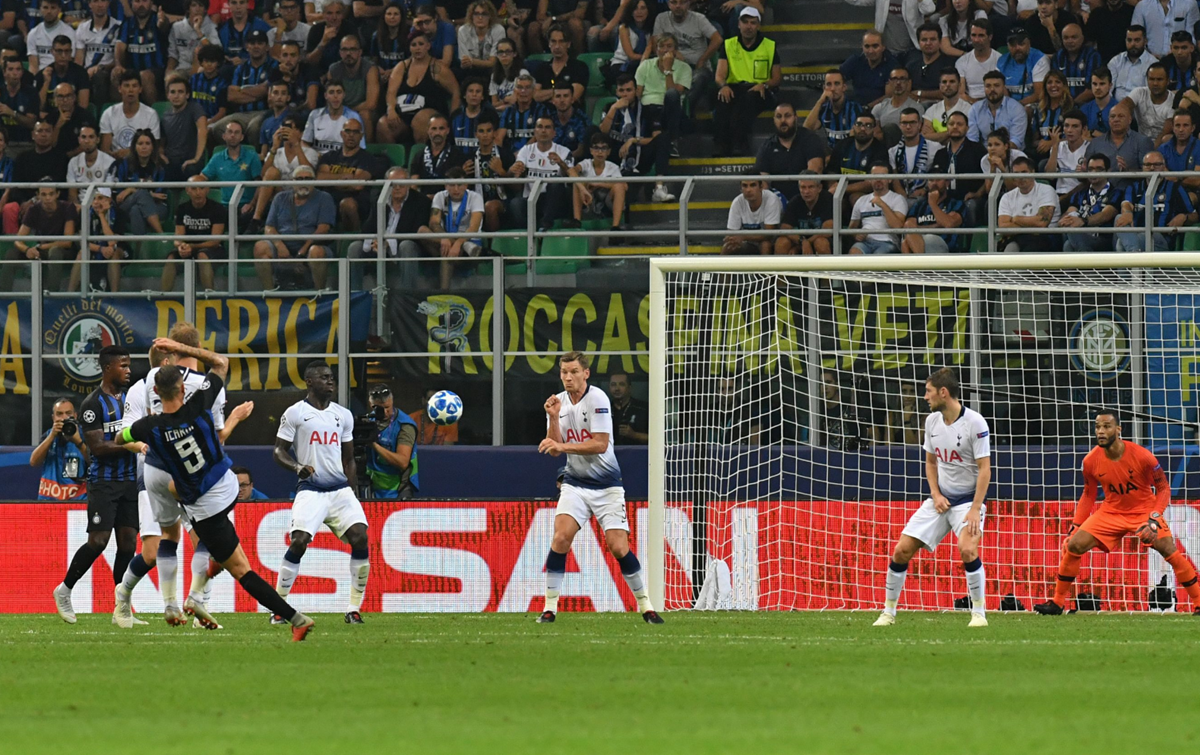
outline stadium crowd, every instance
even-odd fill
[[[880,29],[863,34],[861,51],[825,75],[822,94],[799,128],[792,123],[794,110],[782,103],[775,113],[776,134],[759,153],[755,172],[769,175],[813,171],[797,188],[776,186],[772,198],[761,180],[746,180],[729,213],[729,231],[832,228],[833,202],[820,173],[852,176],[846,192],[849,227],[858,233],[844,245],[853,253],[908,253],[966,251],[973,246],[969,234],[921,233],[920,228],[952,229],[985,223],[991,180],[926,181],[922,173],[993,173],[1005,183],[997,211],[1001,250],[1014,251],[1142,251],[1146,245],[1143,233],[1028,234],[1026,228],[1139,227],[1151,205],[1154,225],[1181,229],[1195,223],[1198,179],[1162,181],[1148,202],[1146,180],[1060,179],[1052,186],[1018,176],[1030,172],[1188,171],[1195,169],[1200,98],[1195,40],[1200,30],[1200,13],[1194,0],[894,0],[880,4]],[[743,233],[726,238],[726,253],[828,253],[830,237],[754,236]],[[1179,234],[1156,233],[1153,247],[1163,251],[1183,242]],[[911,179],[891,181],[870,178],[871,173],[912,175]],[[913,229],[912,233],[888,235],[885,230]]]
[[[760,32],[762,0],[736,5],[698,0],[537,0],[414,2],[315,0],[4,0],[0,23],[4,81],[0,91],[0,175],[4,183],[121,181],[130,187],[97,192],[92,206],[90,255],[95,264],[92,284],[103,291],[120,289],[120,264],[138,247],[120,240],[123,234],[221,235],[228,222],[232,188],[207,193],[204,181],[308,179],[304,188],[246,190],[237,208],[240,232],[248,234],[356,232],[379,225],[430,234],[429,242],[389,244],[387,254],[402,256],[475,256],[486,250],[481,240],[441,239],[436,234],[525,227],[526,203],[518,190],[472,183],[479,178],[579,175],[595,181],[549,188],[537,206],[538,227],[578,227],[586,219],[627,231],[625,209],[638,189],[659,203],[673,199],[664,181],[628,187],[622,176],[664,174],[692,111],[714,109],[721,132],[743,135],[723,151],[746,150],[752,117],[771,105],[779,79],[778,54]],[[69,242],[39,243],[37,238],[78,232],[80,192],[47,189],[5,189],[1,195],[4,234],[33,237],[9,246],[6,258],[71,260],[80,254]],[[252,245],[263,286],[296,284],[272,270],[271,259],[308,258],[311,281],[321,286],[332,250],[326,243],[270,240]],[[383,218],[375,218],[372,192],[352,187],[319,188],[321,180],[377,180],[385,177],[447,179],[445,189],[418,197],[406,213],[408,189],[399,189]],[[227,243],[175,240],[169,259],[221,260]],[[170,193],[154,186],[163,181],[196,181],[196,189]],[[178,265],[164,264],[163,290],[174,287]],[[356,252],[375,255],[374,244],[359,244]],[[211,285],[213,272],[200,265],[204,285]]]

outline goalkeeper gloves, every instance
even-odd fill
[[[1156,513],[1151,514],[1146,523],[1136,531],[1137,536],[1144,544],[1151,545],[1158,537],[1158,531],[1163,525],[1160,514]]]

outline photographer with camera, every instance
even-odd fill
[[[37,496],[38,500],[73,501],[85,500],[87,491],[86,475],[87,467],[90,462],[90,454],[80,435],[74,404],[70,399],[62,398],[55,402],[52,408],[53,427],[47,431],[40,444],[31,452],[30,465],[34,467],[42,465],[42,473]]]
[[[378,384],[370,389],[369,398],[372,410],[356,422],[356,428],[372,426],[374,437],[367,436],[362,444],[355,438],[356,454],[361,444],[366,454],[366,468],[370,483],[370,495],[379,498],[411,499],[419,490],[416,442],[418,428],[409,416],[395,409],[393,396],[389,386]]]

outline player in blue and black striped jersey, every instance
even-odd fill
[[[144,470],[145,486],[152,496],[177,496],[196,534],[215,560],[228,570],[244,589],[262,605],[291,623],[294,641],[303,641],[313,625],[312,619],[296,611],[251,569],[229,516],[237,497],[237,477],[231,470],[232,465],[222,446],[213,407],[221,392],[228,369],[228,359],[207,350],[185,345],[170,339],[160,338],[153,343],[158,350],[196,359],[211,366],[206,379],[188,401],[184,401],[184,369],[174,365],[163,366],[155,376],[154,390],[162,401],[162,413],[144,417],[122,431],[121,438],[124,443],[146,443],[147,461]],[[196,574],[183,610],[204,621],[216,623],[203,604],[201,597],[207,579]]]
[[[71,591],[105,549],[114,530],[117,536],[117,553],[112,565],[115,582],[119,583],[130,560],[135,556],[138,525],[136,470],[136,455],[119,440],[126,389],[130,382],[130,352],[112,345],[99,348],[98,356],[102,383],[80,404],[81,431],[92,457],[88,473],[88,540],[75,552],[62,583],[53,590],[58,613],[68,623],[75,624],[76,618],[71,601]],[[99,344],[100,338],[97,334],[89,343]]]
[[[152,0],[132,0],[133,18],[125,21],[116,44],[115,56],[116,64],[113,70],[114,81],[120,81],[120,75],[126,69],[138,72],[142,83],[142,101],[150,105],[158,100],[158,92],[165,90],[162,86],[168,55],[168,32],[158,26],[158,17]]]

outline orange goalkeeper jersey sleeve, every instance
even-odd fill
[[[1110,460],[1103,448],[1095,447],[1085,458],[1083,466],[1085,482],[1097,485],[1104,491],[1104,510],[1116,512],[1149,512],[1157,508],[1158,495],[1168,490],[1166,477],[1156,457],[1146,448],[1125,440],[1125,452],[1119,460]]]

